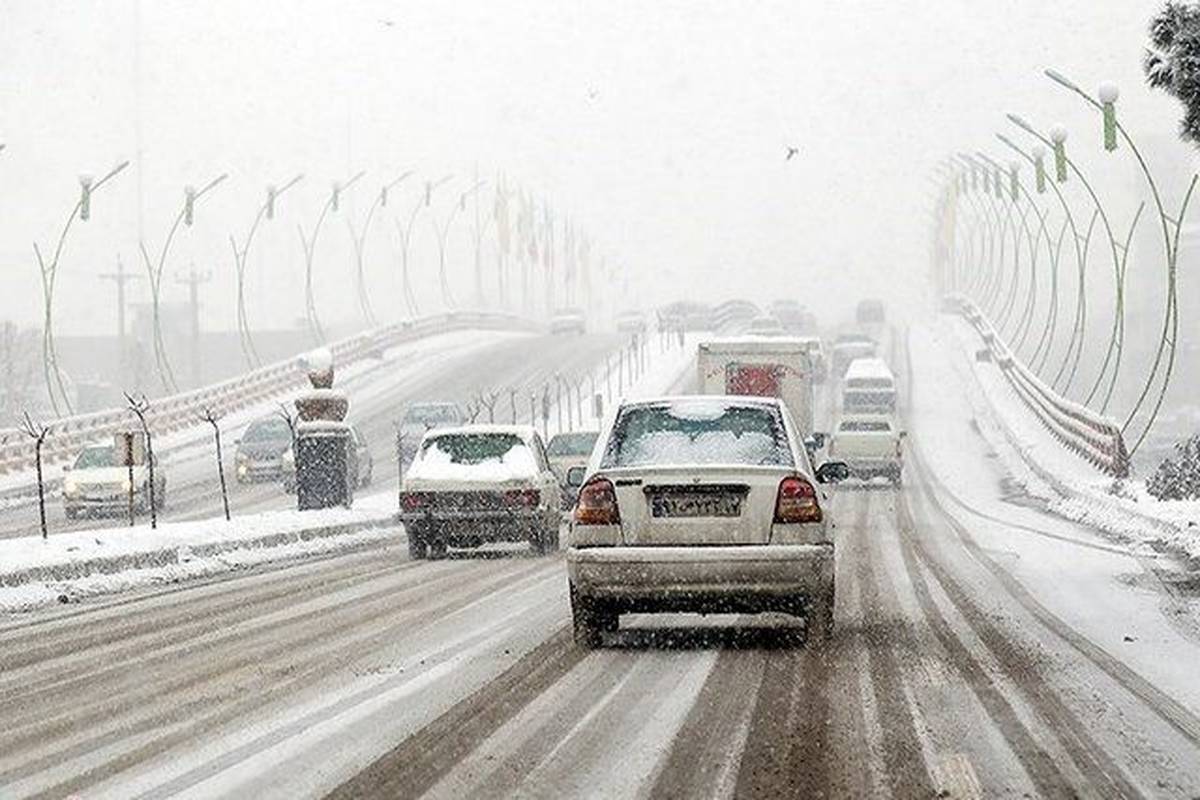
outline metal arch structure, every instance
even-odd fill
[[[276,201],[289,189],[302,180],[304,174],[298,174],[280,188],[268,187],[266,200],[258,209],[240,250],[232,233],[229,239],[235,262],[237,289],[237,300],[236,317],[240,343],[244,359],[248,370],[261,366],[261,360],[254,344],[245,301],[245,283],[249,251],[262,220],[273,218]]]
[[[374,328],[378,323],[370,303],[365,280],[365,244],[372,220],[379,208],[386,206],[389,191],[414,173],[411,169],[383,186],[369,208],[361,228],[356,230],[352,221],[347,217],[347,227],[353,244],[356,264],[356,287],[359,304],[365,323]]]
[[[56,416],[61,416],[64,408],[69,415],[74,411],[57,356],[53,325],[53,302],[60,261],[66,238],[75,221],[79,219],[86,220],[90,214],[90,196],[128,167],[130,162],[126,159],[93,183],[82,179],[83,189],[79,199],[68,216],[49,260],[45,258],[36,242],[32,245],[40,270],[43,292],[43,329],[42,333],[43,375],[48,397]]]
[[[177,392],[179,388],[167,353],[161,326],[161,281],[170,247],[181,225],[186,222],[190,226],[192,209],[197,201],[227,178],[227,174],[221,174],[198,190],[185,189],[185,200],[168,231],[156,262],[152,261],[144,241],[139,241],[138,247],[147,271],[151,290],[153,331],[155,363],[164,391],[170,393]]]
[[[302,225],[297,225],[305,257],[305,300],[306,320],[315,345],[323,345],[326,340],[325,333],[317,314],[313,284],[313,274],[315,247],[324,222],[327,218],[329,213],[338,204],[340,193],[350,188],[365,175],[365,171],[360,171],[343,184],[336,184],[322,207],[313,228],[311,237],[306,237]]]

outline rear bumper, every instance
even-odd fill
[[[479,541],[486,542],[524,541],[551,517],[551,512],[540,509],[520,510],[447,510],[434,513],[422,512],[400,512],[399,519],[406,527],[409,536],[435,537],[450,543]],[[555,518],[559,512],[554,511]]]
[[[779,602],[826,593],[834,583],[834,546],[830,544],[809,545],[760,545],[697,547],[605,547],[571,548],[567,550],[568,575],[578,595],[610,601],[638,610],[697,610],[728,605],[747,610],[775,607]]]
[[[896,458],[878,459],[857,459],[852,458],[844,460],[851,472],[853,477],[863,479],[875,477],[889,477],[898,476],[902,470],[902,461]]]

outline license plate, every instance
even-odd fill
[[[742,497],[735,494],[697,494],[659,494],[650,496],[651,516],[657,518],[722,517],[739,517]]]

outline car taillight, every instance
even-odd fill
[[[581,525],[614,525],[620,523],[620,519],[615,491],[612,482],[602,476],[593,479],[581,487],[574,515],[574,523]]]
[[[783,479],[779,485],[774,518],[774,523],[795,523],[818,522],[822,521],[822,512],[819,506],[815,490],[811,483],[800,477],[792,476]]]
[[[403,509],[407,511],[415,511],[420,510],[426,507],[430,504],[430,498],[428,493],[422,492],[405,492],[401,494],[401,504]]]
[[[511,490],[503,492],[503,501],[506,507],[527,508],[536,507],[540,502],[540,491],[537,489],[522,489],[518,490]]]

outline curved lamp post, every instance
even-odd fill
[[[222,174],[198,190],[191,186],[185,187],[183,204],[171,225],[156,262],[152,261],[143,240],[138,242],[139,250],[146,268],[151,289],[155,364],[165,392],[172,393],[178,391],[178,385],[169,362],[161,327],[161,280],[170,246],[181,224],[189,227],[193,224],[195,203],[227,178],[227,174]]]
[[[433,191],[453,178],[447,174],[435,182],[426,181],[424,196],[414,205],[405,225],[397,218],[395,224],[400,238],[401,246],[402,290],[410,317],[416,317],[419,310],[411,283],[409,265],[409,251],[415,220],[421,208],[430,206]]]
[[[1054,125],[1048,137],[1039,132],[1029,123],[1015,114],[1008,114],[1008,119],[1030,135],[1052,149],[1055,155],[1056,178],[1059,183],[1066,182],[1068,174],[1074,174],[1084,187],[1098,213],[1108,239],[1114,270],[1115,296],[1114,318],[1108,346],[1100,369],[1095,381],[1083,401],[1085,405],[1090,405],[1103,383],[1111,363],[1112,371],[1108,388],[1100,409],[1102,414],[1106,411],[1119,371],[1123,353],[1124,315],[1123,259],[1118,251],[1121,245],[1114,232],[1107,213],[1087,177],[1066,154],[1066,130],[1060,125]],[[1130,233],[1130,238],[1140,216],[1140,211],[1134,218]]]
[[[1077,95],[1103,115],[1105,149],[1111,152],[1117,149],[1118,141],[1123,141],[1133,154],[1140,170],[1149,188],[1159,217],[1165,255],[1167,290],[1161,333],[1149,374],[1136,402],[1123,423],[1122,430],[1127,430],[1149,395],[1161,366],[1163,370],[1162,383],[1144,426],[1129,451],[1131,457],[1145,439],[1154,423],[1163,403],[1172,378],[1178,342],[1177,263],[1182,224],[1197,182],[1197,176],[1193,175],[1180,206],[1178,214],[1174,216],[1167,213],[1160,191],[1141,152],[1116,116],[1115,105],[1118,95],[1117,87],[1111,83],[1102,85],[1098,93],[1098,98],[1094,98],[1057,71],[1048,69],[1044,72],[1051,80]]]
[[[439,256],[439,281],[444,305],[448,308],[455,308],[455,303],[448,282],[446,270],[445,252],[449,229],[457,213],[461,210],[465,210],[466,199],[479,190],[487,182],[480,180],[468,189],[461,193],[457,202],[450,210],[442,224],[438,224],[436,216],[432,216],[434,229],[437,235],[437,240]]]
[[[129,165],[130,161],[123,161],[97,181],[86,175],[80,177],[80,197],[67,218],[50,259],[45,259],[37,243],[33,244],[42,279],[44,320],[42,333],[43,373],[48,397],[56,416],[60,416],[63,407],[69,415],[74,411],[58,361],[53,330],[53,298],[60,259],[66,238],[76,219],[86,222],[90,217],[92,195]]]
[[[347,225],[354,247],[356,266],[357,293],[364,320],[369,327],[377,326],[377,321],[371,307],[365,283],[364,264],[365,241],[373,217],[379,208],[386,206],[389,192],[413,173],[410,169],[389,183],[383,186],[368,210],[360,231],[355,230],[352,220],[347,218]]]
[[[245,303],[245,280],[248,252],[261,222],[265,219],[270,220],[274,218],[276,202],[286,191],[295,185],[304,177],[300,173],[281,187],[268,186],[266,200],[258,209],[240,251],[233,236],[229,239],[235,260],[237,284],[237,321],[240,343],[247,368],[252,369],[262,365],[252,338]]]
[[[307,323],[315,344],[320,345],[325,342],[325,334],[317,314],[313,289],[313,266],[316,242],[324,222],[331,211],[338,211],[341,193],[354,185],[366,172],[360,171],[344,183],[334,182],[329,196],[322,208],[314,225],[311,237],[306,238],[301,224],[297,226],[305,256],[305,303]]]

